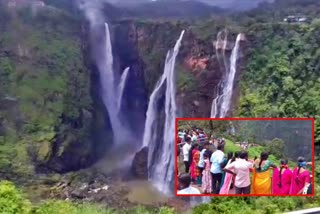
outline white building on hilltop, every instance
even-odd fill
[[[308,22],[308,18],[304,16],[296,16],[290,15],[292,16],[287,16],[286,19],[285,17],[283,21],[285,22],[292,23],[304,23]]]

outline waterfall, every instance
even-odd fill
[[[160,90],[166,81],[166,76],[167,75],[163,74],[160,79],[157,83],[155,88],[150,97],[150,101],[149,102],[147,111],[146,116],[145,129],[143,139],[143,147],[148,146],[149,148],[149,157],[153,151],[152,146],[154,146],[157,137],[155,133],[154,134],[155,129],[155,125],[158,111],[157,110],[157,104],[160,98],[161,94],[161,90]],[[166,63],[169,55],[167,53]]]
[[[149,174],[149,178],[154,182],[158,189],[166,193],[168,193],[172,191],[169,184],[173,183],[174,173],[174,166],[175,156],[173,152],[175,143],[175,121],[177,108],[176,105],[176,98],[175,67],[175,63],[181,44],[182,39],[185,31],[182,31],[179,38],[176,43],[173,50],[169,50],[166,57],[164,72],[157,84],[155,89],[151,95],[147,113],[147,117],[145,125],[145,130],[143,144],[144,146],[148,146],[149,150],[148,164]],[[166,83],[165,94],[165,116],[163,138],[163,142],[159,143],[156,138],[155,130],[158,125],[159,120],[156,119],[158,113],[157,104],[162,92],[161,88],[165,85],[163,84]]]
[[[225,53],[227,48],[228,40],[228,33],[226,29],[217,33],[217,40],[215,44],[216,54],[220,69],[226,74],[228,73],[228,60]],[[213,100],[211,110],[211,117],[216,117],[214,116],[218,114],[218,104],[220,103],[221,97],[222,96],[216,96],[217,97]],[[218,84],[218,85],[216,94],[219,95],[219,94],[221,87],[223,90],[223,81]]]
[[[214,118],[220,117],[221,118],[226,117],[227,114],[230,109],[233,91],[234,85],[234,81],[237,70],[237,62],[239,55],[240,43],[242,36],[242,34],[238,34],[235,45],[232,51],[232,53],[230,59],[230,67],[227,71],[226,78],[225,76],[222,93],[217,95],[215,99],[213,100],[212,104],[211,113],[211,117]]]
[[[109,95],[109,98],[113,98],[115,93],[115,86],[114,88],[115,80],[115,76],[113,66],[113,57],[111,39],[109,27],[107,23],[105,23],[105,51],[106,57],[105,55],[106,70],[105,72],[109,79],[107,83],[111,85],[108,85],[110,91],[107,92],[111,95]]]
[[[217,41],[215,45],[216,52],[219,65],[220,65],[221,70],[226,71],[227,71],[228,67],[228,63],[225,54],[227,48],[228,42],[228,34],[227,30],[223,30],[223,31],[218,32],[217,37]],[[221,62],[221,57],[223,60],[223,62]],[[221,50],[222,54],[220,54],[220,52]]]
[[[116,75],[115,71],[113,67],[113,58],[111,38],[108,24],[106,22],[104,26],[105,28],[105,46],[101,46],[104,48],[102,52],[102,57],[104,58],[97,59],[98,68],[100,76],[101,87],[102,99],[105,106],[108,112],[109,117],[111,125],[113,131],[114,139],[115,144],[120,144],[126,142],[126,141],[130,135],[128,130],[124,127],[119,116],[120,107],[119,104],[118,99],[122,100],[120,96],[120,98],[117,99],[120,93],[123,93],[125,81],[128,71],[123,75],[123,86],[115,87],[119,84],[119,80],[116,79]]]
[[[226,85],[224,89],[224,95],[222,101],[221,108],[221,112],[220,117],[225,117],[230,107],[232,96],[234,85],[234,80],[237,69],[237,63],[240,45],[241,38],[241,34],[240,33],[237,37],[235,46],[232,51],[230,62],[230,71],[227,77],[227,80]]]
[[[127,67],[123,72],[120,79],[119,90],[118,90],[119,92],[117,104],[117,112],[119,113],[121,110],[121,106],[123,98],[124,91],[126,82],[127,81],[128,73],[130,69],[130,67]]]
[[[161,77],[159,81],[157,83],[155,88],[150,97],[150,98],[146,115],[145,128],[143,138],[143,147],[148,147],[148,171],[149,177],[150,177],[153,164],[154,155],[157,154],[157,145],[159,141],[158,137],[160,134],[158,128],[158,124],[159,120],[158,115],[158,103],[162,95],[162,89],[166,81],[166,77],[165,72]],[[166,62],[168,59],[168,53],[167,55]]]

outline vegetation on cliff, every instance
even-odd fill
[[[51,8],[40,10],[33,14],[31,10],[24,8],[17,10],[8,10],[3,6],[0,13],[1,18],[0,25],[1,30],[0,41],[0,98],[1,102],[0,109],[0,173],[9,177],[12,173],[18,177],[24,179],[35,172],[30,162],[35,162],[36,167],[45,165],[56,170],[61,171],[76,169],[89,163],[92,157],[92,141],[90,137],[92,120],[92,102],[90,92],[90,74],[86,67],[82,49],[85,45],[81,39],[81,25],[76,19],[61,11]]]
[[[246,117],[311,117],[316,118],[316,133],[319,129],[318,115],[320,114],[319,104],[320,96],[320,83],[319,74],[320,66],[318,58],[320,57],[319,34],[320,36],[320,21],[315,19],[311,25],[294,25],[270,24],[253,26],[249,31],[249,36],[253,44],[247,66],[241,82],[242,92],[239,115]],[[317,136],[316,143],[320,143]]]

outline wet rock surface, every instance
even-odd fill
[[[148,147],[144,147],[138,152],[136,154],[133,160],[132,164],[131,171],[134,177],[138,179],[148,179]]]
[[[122,183],[114,178],[109,177],[102,175],[96,175],[94,179],[88,179],[86,182],[84,177],[79,180],[76,178],[72,178],[72,176],[57,183],[48,190],[48,194],[50,198],[55,198],[55,199],[75,201],[84,202],[91,202],[100,203],[109,207],[116,208],[130,208],[136,205],[131,203],[124,198],[128,193],[128,188]],[[85,176],[84,174],[80,176]]]
[[[163,195],[155,190],[154,189],[153,184],[146,180],[123,180],[121,174],[113,172],[109,174],[104,174],[92,168],[72,173],[61,175],[63,174],[38,174],[37,179],[36,180],[32,180],[28,183],[21,184],[21,187],[28,197],[28,199],[34,203],[38,203],[44,200],[52,199],[55,200],[64,200],[79,203],[83,203],[87,202],[91,203],[95,203],[107,208],[111,208],[117,210],[129,210],[138,206],[142,206],[148,209],[157,209],[160,207],[165,206],[174,208],[179,213],[187,213],[186,211],[190,210],[190,202],[179,198]]]

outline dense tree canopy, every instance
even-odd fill
[[[242,93],[240,107],[240,115],[247,117],[308,117],[317,118],[320,112],[320,72],[320,62],[319,64],[320,44],[319,38],[320,30],[320,22],[315,19],[311,25],[297,24],[299,25],[275,24],[253,25],[248,32],[248,37],[251,38],[253,45],[245,74],[241,83],[242,87]],[[316,130],[318,130],[318,122],[316,122]]]

